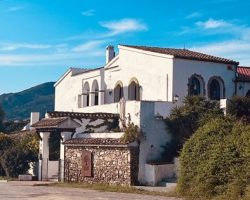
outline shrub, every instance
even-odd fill
[[[229,106],[228,104],[227,112],[239,119],[243,118],[250,122],[250,98],[248,97],[244,97],[234,96],[231,100]]]
[[[245,125],[240,122],[233,123],[235,122],[233,120],[225,117],[219,117],[215,118],[212,118],[199,128],[193,136],[184,144],[180,158],[180,176],[178,182],[178,191],[181,195],[207,199],[215,197],[219,199],[239,199],[244,196],[250,184],[250,125]]]
[[[33,162],[38,160],[38,156],[39,144],[38,136],[35,134],[31,134],[23,135],[22,137],[18,137],[14,140],[9,137],[9,136],[2,134],[0,134],[0,150],[1,154],[0,159],[0,175],[5,176],[13,177],[17,177],[19,174],[23,174],[26,173],[29,168],[29,162]]]
[[[14,148],[10,148],[4,152],[4,153],[2,156],[2,165],[5,171],[7,177],[16,177],[20,174],[26,174],[29,168],[29,163],[37,159],[34,153],[30,150],[25,150],[20,146],[15,146]]]
[[[136,124],[135,126],[134,123],[129,122],[127,126],[125,126],[125,132],[122,138],[122,141],[126,143],[130,143],[135,141],[139,141],[141,139],[142,135],[140,131],[139,132],[139,128]]]
[[[165,151],[163,152],[163,156],[165,156],[166,161],[171,161],[174,157],[178,156],[179,152],[182,148],[183,145],[188,138],[197,130],[199,126],[205,123],[208,119],[213,118],[219,116],[223,116],[223,112],[220,108],[218,102],[206,100],[205,96],[188,96],[184,98],[182,106],[173,108],[171,111],[170,116],[165,120],[167,127],[168,133],[169,131],[173,139],[168,143],[167,143],[165,147]]]

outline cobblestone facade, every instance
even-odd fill
[[[138,153],[138,148],[131,148],[122,146],[66,146],[65,153],[65,181],[74,182],[97,183],[101,183],[115,185],[136,185],[138,180],[138,168],[139,162]],[[83,167],[84,163],[83,152],[90,152],[91,161],[91,176],[88,177],[83,175]]]

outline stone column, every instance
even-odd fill
[[[59,176],[59,180],[62,182],[64,182],[64,165],[65,165],[64,161],[65,145],[63,144],[66,140],[71,139],[72,132],[61,132],[61,138],[62,138],[60,142],[60,162],[59,166],[60,166],[59,172],[60,172]]]
[[[39,152],[39,167],[38,180],[42,181],[43,180],[47,180],[48,178],[48,170],[49,152],[49,140],[50,132],[39,132],[40,136],[42,139],[41,141],[40,139]]]
[[[101,105],[105,104],[104,103],[104,90],[100,90],[102,91],[99,91],[99,99],[97,100],[99,100],[98,104]]]

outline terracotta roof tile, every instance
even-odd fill
[[[107,113],[87,113],[71,112],[62,112],[56,111],[54,112],[49,112],[47,113],[50,118],[64,117],[79,118],[87,118],[85,117],[90,118],[119,118],[119,114]]]
[[[121,139],[107,138],[73,138],[75,139],[71,139],[64,142],[65,145],[127,145],[127,143],[124,143]]]
[[[45,118],[36,123],[32,125],[32,127],[37,128],[57,128],[57,126],[68,119],[68,117],[62,117],[58,118]]]
[[[202,53],[189,50],[185,49],[167,48],[154,47],[140,46],[124,45],[120,45],[122,46],[148,51],[158,53],[170,55],[174,56],[176,58],[180,58],[194,60],[204,61],[208,62],[212,62],[221,63],[238,65],[239,63],[235,61],[228,59],[214,56]]]
[[[244,82],[250,82],[250,67],[244,67],[246,66],[242,67],[244,66],[241,66],[237,67],[237,69],[238,76],[237,77],[237,81]]]

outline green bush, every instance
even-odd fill
[[[234,96],[231,100],[229,106],[228,104],[227,112],[232,115],[239,119],[244,118],[242,119],[247,120],[247,122],[250,122],[250,98],[248,97],[244,97]]]
[[[182,148],[186,140],[191,137],[192,134],[203,124],[211,118],[224,115],[222,110],[221,110],[217,101],[212,101],[208,100],[203,96],[188,96],[184,98],[182,106],[173,108],[171,111],[170,116],[165,120],[167,127],[168,133],[169,131],[172,137],[172,140],[166,144],[165,149],[163,153],[163,158],[164,156],[166,161],[172,161],[174,157],[178,156],[179,152]]]
[[[33,162],[38,160],[38,156],[39,142],[38,136],[35,134],[30,134],[24,135],[21,137],[17,137],[15,140],[10,138],[8,135],[0,134],[0,176],[16,177],[20,174],[25,174],[29,168],[29,162]]]
[[[17,146],[14,148],[10,148],[4,152],[4,153],[2,156],[2,165],[5,171],[6,176],[11,177],[16,177],[20,174],[26,174],[29,168],[29,163],[34,161],[35,159],[36,161],[36,157],[34,154],[31,150],[26,150],[21,147],[22,146]]]
[[[140,131],[138,126],[133,123],[129,122],[127,126],[125,126],[125,131],[123,132],[125,132],[122,138],[122,141],[125,143],[130,143],[135,141],[139,141],[142,137],[142,133]]]
[[[235,122],[231,119],[224,117],[219,117],[215,118],[212,118],[199,128],[184,145],[180,157],[180,176],[178,182],[178,192],[182,195],[202,199],[207,199],[216,197],[218,199],[229,199],[236,200],[241,198],[245,195],[249,195],[246,188],[250,186],[250,125],[245,125],[240,122]]]

